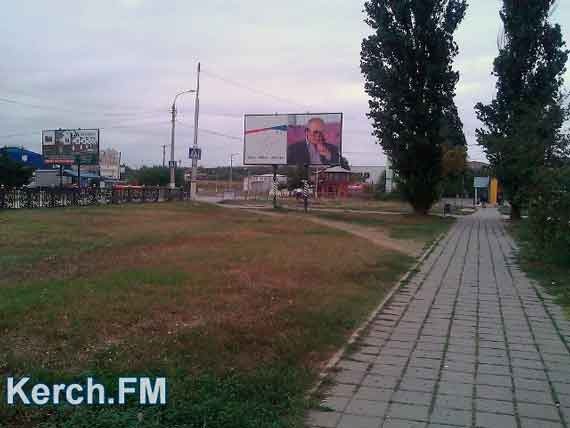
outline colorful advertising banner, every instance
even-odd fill
[[[80,161],[81,164],[90,165],[98,164],[99,160],[99,129],[61,129],[57,130],[46,130],[42,131],[42,151],[45,163],[71,164]]]
[[[342,152],[342,113],[332,113],[312,114],[267,115],[246,115],[244,123],[244,165],[339,165]]]

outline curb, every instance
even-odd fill
[[[396,283],[380,303],[367,318],[351,335],[345,345],[332,356],[319,374],[318,379],[315,384],[306,394],[306,398],[311,398],[320,388],[330,372],[347,353],[347,349],[358,340],[370,325],[405,282],[410,279],[418,268],[439,243],[444,239],[448,232],[444,232],[437,237],[434,241],[422,254],[416,262]]]

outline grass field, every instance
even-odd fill
[[[414,258],[378,246],[344,231],[309,222],[300,222],[296,216],[273,217],[194,203],[168,203],[164,204],[0,212],[0,377],[28,375],[43,382],[83,381],[90,374],[113,390],[115,379],[122,375],[164,375],[168,378],[169,400],[167,406],[139,407],[134,404],[112,407],[8,407],[0,403],[0,427],[110,427],[272,427],[301,426],[305,407],[304,394],[322,365],[412,263]],[[426,243],[434,234],[423,232],[420,220],[399,229],[394,219],[395,233]]]

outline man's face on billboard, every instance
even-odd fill
[[[314,144],[316,145],[321,144],[325,142],[325,136],[324,134],[325,130],[323,121],[319,119],[314,119],[309,121],[308,125],[306,130],[307,140],[310,144]]]

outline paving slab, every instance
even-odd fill
[[[516,264],[517,245],[508,234],[497,210],[489,208],[458,220],[446,237],[438,243],[406,286],[397,291],[372,322],[367,334],[359,342],[362,346],[352,355],[346,355],[328,377],[334,385],[326,390],[322,407],[308,413],[307,426],[322,428],[357,427],[370,428],[444,427],[497,428],[570,428],[570,322],[561,308],[535,283],[528,278]]]

